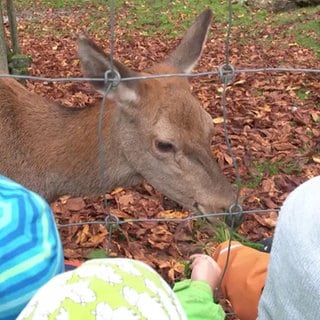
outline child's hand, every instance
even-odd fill
[[[190,259],[194,259],[191,264],[190,267],[192,270],[191,275],[191,279],[194,280],[201,280],[207,282],[211,287],[213,291],[217,286],[220,279],[221,271],[220,267],[219,266],[210,256],[203,254],[195,254],[190,257]]]

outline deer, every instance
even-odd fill
[[[101,132],[103,141],[106,184],[109,190],[119,187],[133,186],[145,180],[158,191],[185,208],[206,213],[220,212],[231,205],[236,197],[232,185],[221,171],[212,153],[213,122],[210,115],[193,95],[188,80],[184,77],[169,77],[121,81],[118,85],[112,87],[107,96]],[[72,108],[64,106],[31,92],[13,78],[1,78],[0,83],[0,173],[16,181],[44,197],[49,203],[63,195],[82,196],[99,195],[104,191],[99,166],[97,127],[101,101],[91,106],[83,108]],[[166,59],[142,72],[132,70],[114,59],[86,35],[81,34],[78,39],[78,53],[84,76],[90,78],[103,78],[108,70],[118,73],[121,78],[165,74],[188,73],[192,71],[200,58],[206,41],[212,18],[212,10],[206,9],[195,20],[183,37],[179,45],[170,53]],[[105,91],[105,81],[91,81],[93,88],[103,95]]]

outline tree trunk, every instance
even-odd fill
[[[17,26],[15,9],[13,4],[13,0],[7,0],[7,11],[9,22],[10,28],[10,32],[12,44],[12,50],[14,55],[19,54],[20,54],[20,50],[18,37]]]
[[[3,72],[8,73],[8,67],[7,52],[7,48],[5,32],[4,26],[3,15],[2,6],[0,0],[0,72]]]

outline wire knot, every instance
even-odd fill
[[[241,213],[243,213],[243,209],[241,205],[237,203],[232,204],[229,208],[229,213],[233,215],[243,214]]]
[[[227,215],[225,217],[225,222],[226,222],[228,226],[232,228],[240,226],[241,222],[242,223],[244,215],[242,206],[236,202],[229,207],[229,211]]]
[[[116,70],[115,70],[109,69],[111,70],[107,70],[104,75],[104,82],[106,87],[107,87],[111,86],[112,88],[116,87],[120,84],[121,78],[120,73]]]
[[[218,68],[218,72],[219,76],[221,82],[224,83],[228,84],[232,82],[235,76],[235,68],[230,64],[223,64]]]
[[[108,213],[105,219],[105,224],[106,228],[110,231],[118,229],[120,225],[120,221],[118,217],[112,214]]]

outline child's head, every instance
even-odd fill
[[[0,175],[0,298],[0,319],[10,320],[15,318],[40,287],[55,275],[64,271],[63,254],[60,238],[55,223],[50,206],[38,195],[11,180]]]

